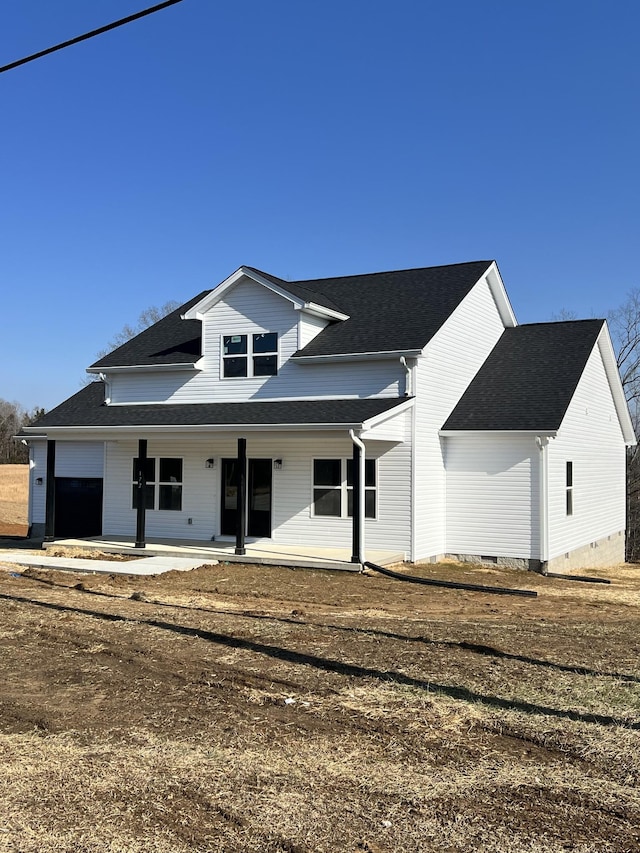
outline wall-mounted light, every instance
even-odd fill
[[[215,458],[210,458],[206,460],[205,466],[207,469],[211,469],[215,467]]]
[[[273,464],[274,471],[275,470],[281,470],[283,467],[283,460],[281,459],[274,459]]]
[[[36,482],[37,485],[43,485],[43,478],[41,477],[37,477],[35,482]]]

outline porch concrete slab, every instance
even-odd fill
[[[350,561],[350,550],[342,548],[284,545],[268,540],[260,540],[246,543],[246,554],[235,555],[235,541],[216,540],[210,543],[199,540],[173,540],[155,539],[147,543],[145,549],[136,549],[134,537],[94,537],[87,539],[59,539],[52,543],[44,543],[43,548],[54,547],[95,550],[111,553],[125,554],[138,557],[145,556],[188,557],[200,559],[200,563],[233,562],[321,569],[360,571],[360,565]],[[404,553],[377,549],[366,552],[366,557],[369,561],[385,566],[404,562]]]
[[[26,567],[84,572],[129,575],[154,575],[172,571],[188,571],[203,565],[204,560],[198,559],[164,556],[147,557],[121,562],[116,561],[76,558],[67,558],[47,556],[45,551],[42,555],[27,554],[19,552],[0,552],[0,562],[8,563]],[[218,562],[215,560],[207,560],[210,565]]]

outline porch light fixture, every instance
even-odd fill
[[[274,459],[273,464],[274,471],[275,470],[281,470],[283,467],[283,460],[281,459]]]
[[[205,466],[207,469],[211,469],[215,467],[215,458],[210,458],[206,460]]]

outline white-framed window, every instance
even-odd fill
[[[181,511],[182,507],[183,467],[183,458],[159,458],[149,457],[144,460],[144,472],[146,481],[145,494],[145,508],[150,510]],[[132,508],[137,510],[138,484],[138,478],[140,470],[140,458],[134,457],[133,462]]]
[[[313,460],[313,482],[312,515],[322,517],[349,518],[353,512],[353,459],[319,458]],[[365,459],[365,518],[375,518],[377,510],[377,470],[376,459]]]
[[[243,378],[260,377],[277,375],[278,369],[278,338],[277,333],[266,332],[262,333],[227,335],[222,335],[222,378]]]
[[[566,461],[566,516],[573,516],[573,461]]]

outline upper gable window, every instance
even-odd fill
[[[224,378],[237,378],[271,376],[277,374],[278,366],[278,354],[277,350],[278,342],[276,333],[257,333],[250,335],[245,334],[237,335],[224,335],[222,340],[223,346],[222,358],[223,364],[222,374]]]

